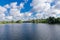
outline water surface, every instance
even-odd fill
[[[51,25],[47,24],[41,24],[43,23],[37,24],[28,23],[25,23],[21,24],[0,24],[0,40],[60,40],[60,25],[58,24]]]

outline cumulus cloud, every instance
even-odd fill
[[[19,19],[23,16],[20,12],[23,7],[24,7],[24,3],[22,3],[18,6],[17,7],[17,2],[12,2],[14,3],[9,4],[11,5],[7,4],[3,6],[4,7],[0,6],[0,19],[3,20],[3,19],[6,20],[11,20],[15,19],[15,20]],[[6,12],[11,14],[8,16],[7,17],[5,13],[7,13]],[[10,8],[9,13],[7,9],[9,8],[9,10]]]
[[[14,2],[10,4],[10,7],[13,8],[17,8],[17,2]]]
[[[10,16],[8,17],[12,16],[13,20],[28,20],[29,18],[32,14],[31,12],[26,12],[22,13],[20,12],[23,7],[24,9],[24,3],[20,3],[19,7],[18,5],[17,7],[17,2],[13,2],[15,3],[12,3],[8,6],[10,6],[10,11],[9,9]],[[5,8],[7,7],[6,5]]]
[[[33,0],[31,4],[31,6],[33,6],[32,10],[38,13],[42,12],[46,12],[51,8],[50,3],[53,1],[51,0],[40,0],[36,1],[38,0]]]
[[[48,18],[49,16],[58,17],[58,16],[56,15],[60,14],[60,11],[59,13],[60,9],[60,1],[58,0],[56,2],[54,6],[51,6],[51,3],[56,0],[40,0],[36,1],[38,0],[33,0],[31,4],[31,6],[33,6],[32,10],[37,13],[36,16],[38,18]],[[59,16],[60,16],[60,15],[59,15]]]
[[[52,7],[51,12],[52,15],[53,13],[53,16],[57,18],[58,17],[60,17],[60,1],[58,0],[56,4]]]
[[[12,16],[5,16],[5,21],[10,21],[14,18]]]
[[[1,6],[0,7],[0,13],[4,13],[7,9]]]
[[[20,7],[20,9],[24,7],[24,3],[20,3],[19,9]]]
[[[7,10],[7,9],[1,6],[0,7],[0,21],[3,21],[5,18],[5,13]]]
[[[48,12],[51,8],[50,3],[53,1],[51,0],[40,0],[36,1],[38,0],[33,0],[31,4],[33,6],[32,10],[37,13],[36,16],[38,18],[44,18],[47,14],[48,16]],[[47,18],[47,17],[46,16],[46,18]]]
[[[20,12],[20,10],[16,9],[10,9],[10,15],[13,16],[19,16]]]
[[[0,21],[4,21],[5,19],[5,14],[0,14]]]
[[[10,8],[10,5],[6,4],[4,7],[6,8]]]
[[[38,0],[38,1],[37,0],[32,0],[32,3],[29,5],[33,7],[31,10],[33,10],[33,12],[29,11],[29,12],[24,12],[24,13],[21,13],[21,9],[24,8],[24,6],[26,2],[29,0],[25,0],[25,3],[20,3],[20,5],[17,6],[17,2],[13,2],[14,3],[6,4],[6,5],[4,5],[3,7],[2,6],[0,6],[0,18],[1,20],[8,20],[11,21],[11,20],[32,20],[32,19],[42,19],[43,18],[44,19],[44,18],[48,18],[49,16],[52,16],[57,18],[57,17],[60,17],[60,1],[58,0],[56,1],[55,5],[51,6],[51,4],[54,0]],[[7,17],[5,13],[7,12],[8,13],[10,14]],[[33,15],[34,12],[37,14]],[[10,11],[8,12],[8,11]],[[9,10],[8,10],[9,9]]]

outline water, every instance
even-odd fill
[[[38,24],[26,23],[22,24],[0,24],[0,40],[60,40],[60,25],[58,24],[51,25],[47,24],[40,24],[42,23]]]

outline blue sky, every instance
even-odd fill
[[[60,11],[59,13],[60,9],[59,10],[60,6],[60,1],[58,0],[0,0],[0,20],[30,20],[35,19],[48,18],[49,16],[58,17],[60,17]],[[53,15],[53,13],[54,13],[54,14]],[[59,16],[57,16],[57,15],[58,15]]]
[[[17,6],[18,5],[22,2],[26,2],[24,1],[26,0],[0,0],[0,5],[3,6],[7,4],[9,4],[13,2],[17,2]],[[31,8],[30,4],[32,1],[33,0],[29,0],[27,1],[29,2],[25,3],[24,7],[25,8],[21,10],[21,12],[25,12],[30,10],[32,7]]]

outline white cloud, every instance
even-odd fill
[[[39,19],[44,18],[48,18],[49,16],[60,17],[60,1],[58,0],[54,6],[51,6],[50,3],[54,1],[52,0],[40,0],[36,1],[38,0],[33,0],[31,4],[31,6],[32,6],[34,7],[30,10],[34,10],[32,11],[36,12],[36,15],[31,15],[34,13],[29,11],[29,12],[22,13],[20,12],[22,8],[24,8],[25,3],[20,3],[19,7],[18,5],[17,7],[17,2],[12,2],[14,3],[4,5],[3,8],[1,5],[0,8],[0,19],[3,20],[25,20],[26,22],[26,20]],[[11,14],[9,16],[5,16],[6,11],[8,13],[9,13]],[[10,9],[9,12],[8,11],[7,9],[9,8]],[[28,1],[26,0],[25,0],[26,2]]]
[[[11,8],[17,8],[17,2],[14,2],[10,4]]]
[[[20,16],[21,18],[22,14],[20,14],[20,10],[21,9],[23,8],[23,4],[22,2],[20,6],[18,6],[17,6],[17,2],[14,2],[9,5],[10,4],[6,4],[4,7],[0,6],[0,19],[3,20],[8,20],[6,19],[11,20],[15,18],[17,18],[14,20],[17,20]],[[10,15],[9,16],[5,16],[6,11],[7,12],[10,13]],[[7,9],[10,8],[9,12],[8,11]],[[18,8],[19,7],[20,7],[20,9]]]
[[[55,4],[54,8],[60,10],[60,1],[59,1]]]
[[[44,18],[50,17],[48,16],[49,12],[50,8],[51,10],[50,2],[51,4],[52,0],[40,0],[36,1],[38,0],[33,0],[31,4],[33,6],[32,11],[33,9],[36,13],[37,12],[36,16],[38,19],[41,18],[39,19]]]
[[[52,4],[50,3],[56,0],[40,0],[36,1],[38,0],[33,0],[31,4],[31,6],[33,6],[32,10],[33,9],[36,13],[37,11],[36,17],[39,18],[44,18],[45,17],[46,18],[50,16],[57,17],[57,15],[60,16],[60,15],[57,14],[60,14],[60,1],[58,0],[56,2],[54,6],[49,5]],[[43,13],[44,13],[44,14],[43,15]]]
[[[10,5],[6,4],[4,7],[6,8],[10,8]]]
[[[0,21],[4,21],[5,17],[5,14],[1,13],[3,14],[0,14]]]
[[[37,0],[34,0],[32,1],[33,10],[37,12],[41,12],[41,11],[47,11],[48,9],[50,9],[51,6],[50,6],[50,3],[48,2],[48,0],[39,0],[37,1]],[[50,1],[50,0],[49,1]]]
[[[1,6],[0,7],[0,21],[3,21],[5,18],[5,13],[7,10],[7,9]]]
[[[20,10],[16,9],[10,9],[10,15],[15,16],[19,16],[20,12]]]
[[[7,9],[1,6],[0,7],[0,13],[4,13]]]
[[[25,12],[25,14],[23,15],[27,16],[31,16],[33,14],[30,12]]]
[[[49,2],[49,3],[53,0],[38,0],[40,2]],[[36,3],[37,0],[35,0]]]
[[[20,5],[18,7],[16,3],[13,3],[16,7],[13,8],[10,8],[10,15],[13,16],[13,20],[28,20],[29,18],[32,14],[31,12],[25,12],[25,13],[21,13],[20,11],[21,11],[22,8],[24,8],[24,3],[20,3]],[[12,4],[12,3],[11,3]]]
[[[25,20],[25,21],[30,19],[30,18],[32,14],[31,12],[26,12],[24,13],[20,13],[21,17],[20,15],[21,20]]]
[[[58,0],[54,6],[53,6],[51,11],[51,15],[57,18],[58,17],[60,17],[60,1]]]
[[[20,9],[24,7],[24,3],[20,3],[20,7],[19,5]]]
[[[5,21],[12,21],[13,17],[11,16],[5,16]]]

